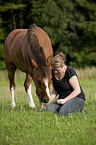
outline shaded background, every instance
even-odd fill
[[[66,54],[67,60],[67,65],[71,65],[73,67],[77,68],[89,66],[96,66],[96,2],[93,0],[82,0],[84,1],[78,0],[17,0],[19,1],[13,0],[0,0],[0,69],[5,69],[4,56],[4,46],[5,40],[7,36],[12,30],[20,28],[29,28],[30,25],[34,23],[41,28],[46,31],[46,32],[49,36],[51,40],[53,49],[54,51],[54,55],[61,51]]]

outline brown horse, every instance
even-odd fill
[[[5,49],[4,53],[5,57],[5,61],[8,72],[8,76],[10,83],[11,97],[12,101],[11,106],[13,108],[15,107],[14,94],[14,90],[15,86],[14,77],[16,69],[17,68],[26,73],[26,77],[25,82],[24,84],[28,99],[29,103],[29,107],[35,108],[36,107],[33,100],[31,93],[31,86],[32,80],[34,81],[36,88],[36,94],[38,95],[40,102],[41,107],[43,107],[42,104],[48,102],[50,98],[49,88],[50,86],[51,73],[51,69],[50,62],[53,56],[53,52],[50,39],[49,38],[45,31],[44,31],[39,27],[38,27],[34,24],[33,24],[28,28],[30,29],[17,29],[11,32],[8,36],[5,42]]]

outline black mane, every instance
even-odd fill
[[[38,65],[39,67],[46,66],[47,66],[46,63],[46,59],[45,54],[43,49],[39,44],[39,43],[36,33],[36,25],[34,24],[32,24],[29,28],[27,32],[28,39],[29,45],[30,43],[30,48],[32,52],[34,60]]]

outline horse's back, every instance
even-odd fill
[[[36,54],[40,51],[34,51],[35,48],[36,47],[37,48],[37,42],[34,41],[34,38],[37,37],[36,39],[39,43],[38,42],[39,46],[43,49],[41,50],[44,51],[46,59],[50,57],[50,60],[53,56],[53,52],[51,42],[49,37],[45,31],[33,24],[29,29],[17,29],[11,32],[6,39],[5,44],[5,48],[4,52],[5,56],[5,63],[8,62],[14,63],[15,64],[17,68],[21,69],[21,70],[26,72],[27,70],[27,64],[26,60],[27,60],[29,64],[29,53],[28,49],[29,50],[31,46],[30,47],[30,42],[28,41],[29,37],[32,44],[33,52],[34,52],[36,56],[34,56],[37,60],[37,56],[39,57],[40,55],[39,53],[38,55]],[[39,48],[37,49],[36,50],[40,49]],[[41,58],[44,59],[44,58],[45,57]],[[37,63],[39,63],[38,61]]]
[[[5,43],[5,52],[7,48],[8,49],[9,49],[12,43],[13,45],[14,41],[14,39],[15,41],[17,37],[25,34],[27,30],[28,29],[16,29],[12,31],[7,37]]]

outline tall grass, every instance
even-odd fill
[[[92,78],[96,79],[96,67],[92,66],[92,67],[81,68],[79,69],[75,69],[80,79],[92,79]]]
[[[96,79],[93,74],[91,78],[87,76],[87,78],[83,77],[79,75],[80,84],[85,92],[86,97],[85,106],[86,111],[87,109],[87,114],[80,113],[76,114],[70,114],[72,115],[66,117],[64,116],[58,116],[55,114],[44,111],[39,111],[39,103],[37,95],[36,97],[34,82],[32,85],[32,92],[35,104],[36,104],[37,108],[37,110],[29,108],[26,93],[25,93],[23,85],[25,77],[25,74],[20,72],[21,71],[17,71],[16,78],[16,84],[15,97],[16,107],[13,111],[10,107],[11,100],[8,81],[7,76],[7,72],[5,71],[0,71],[0,124],[0,145],[27,145],[25,144],[32,145],[63,145],[61,144],[68,145],[95,145],[96,143]],[[86,71],[82,69],[82,74]],[[89,68],[86,69],[90,70]]]

